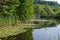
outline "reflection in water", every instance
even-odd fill
[[[2,38],[0,39],[5,40],[33,40],[32,34],[32,30],[28,30],[28,31],[15,35]]]
[[[47,34],[47,30],[46,32],[45,28],[41,29],[37,29],[35,30],[34,28],[33,35],[33,39],[36,40],[49,40],[49,38]]]
[[[2,38],[2,40],[60,40],[60,25],[53,27],[49,27],[37,29],[33,29],[33,32],[32,30],[28,30],[25,32],[15,35],[7,37]],[[32,36],[33,36],[33,37],[32,38]]]
[[[60,40],[60,25],[57,26],[58,34],[58,39]]]
[[[32,31],[33,35],[33,39],[36,40],[59,40],[60,38],[60,31],[59,31],[60,29],[60,25],[56,26],[58,27],[51,27],[38,29],[33,29],[33,33]]]

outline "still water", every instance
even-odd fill
[[[33,40],[60,40],[60,24],[54,27],[49,27],[37,29],[33,29],[32,33],[33,35]]]

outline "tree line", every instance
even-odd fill
[[[18,16],[18,19],[23,20],[27,19],[32,18],[32,17],[34,13],[34,9],[33,6],[34,8],[33,4],[33,0],[0,0],[0,16],[4,17],[9,16]]]
[[[40,14],[40,17],[41,15],[47,16],[48,17],[48,16],[51,16],[56,18],[60,17],[60,6],[51,6],[51,4],[49,5],[49,4],[35,4],[34,2],[36,2],[35,0],[0,0],[0,20],[6,20],[6,21],[4,21],[6,23],[6,21],[13,21],[14,22],[15,21],[15,24],[17,20],[20,20],[20,21],[25,21],[25,20],[28,20],[33,18],[36,17],[36,14]],[[2,22],[3,22],[3,21]]]
[[[58,5],[54,5],[53,7],[51,3],[50,6],[47,2],[46,4],[37,4],[33,5],[35,6],[35,13],[40,15],[40,17],[44,17],[42,16],[49,18],[47,17],[53,18],[55,18],[59,19],[60,17],[60,6]]]

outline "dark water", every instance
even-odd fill
[[[54,27],[53,26],[51,27],[43,28],[37,29],[33,29],[32,33],[33,35],[33,40],[60,40],[60,24]]]

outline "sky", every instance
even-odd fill
[[[49,1],[57,1],[60,5],[60,0],[46,0]]]

